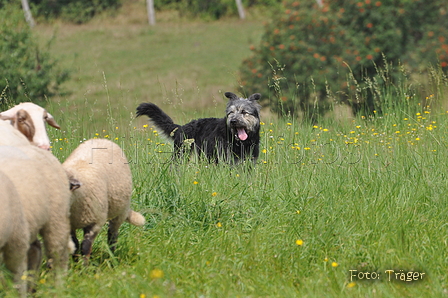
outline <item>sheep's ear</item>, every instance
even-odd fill
[[[20,132],[31,142],[33,141],[33,138],[35,134],[35,129],[32,119],[31,121],[31,117],[28,112],[22,109],[21,109],[16,113],[16,118],[17,122],[15,125]]]
[[[28,112],[22,109],[21,108],[18,112],[17,110],[16,117],[17,115],[17,120],[20,122],[25,122],[28,118],[29,120],[30,116]]]
[[[69,178],[70,187],[70,191],[73,191],[81,187],[82,185],[82,183],[78,180],[72,177]]]
[[[56,122],[53,116],[49,113],[45,111],[44,116],[45,121],[50,125],[55,128],[60,129],[60,127]]]
[[[254,93],[256,94],[252,94],[248,99],[250,101],[259,100],[261,98],[261,94],[259,93]]]
[[[225,96],[231,100],[238,100],[239,98],[237,95],[231,92],[225,92]]]

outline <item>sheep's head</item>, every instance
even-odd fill
[[[60,126],[57,124],[52,115],[43,108],[31,102],[25,102],[27,103],[22,103],[6,111],[0,113],[0,119],[5,120],[10,120],[12,125],[28,138],[30,142],[38,147],[46,150],[50,150],[50,143],[45,126],[45,122],[54,127],[60,130]]]

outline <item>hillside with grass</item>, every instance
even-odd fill
[[[107,228],[103,229],[95,242],[89,266],[71,261],[64,288],[55,287],[49,272],[45,267],[37,278],[37,297],[413,297],[446,297],[448,293],[448,139],[447,78],[441,72],[434,72],[435,87],[412,102],[406,102],[406,86],[416,83],[410,77],[399,86],[392,84],[380,94],[389,103],[380,115],[357,115],[337,112],[310,125],[291,117],[278,119],[266,110],[262,115],[260,154],[256,166],[213,164],[194,159],[175,165],[171,159],[172,147],[144,118],[135,120],[135,109],[141,102],[150,101],[159,105],[179,124],[201,117],[223,117],[226,101],[222,93],[238,89],[237,71],[242,62],[250,53],[250,45],[259,41],[263,30],[263,18],[254,15],[245,21],[231,18],[210,22],[183,19],[171,12],[159,13],[157,26],[147,26],[144,4],[132,2],[117,15],[99,17],[84,25],[60,23],[38,25],[34,30],[44,42],[53,38],[51,50],[63,65],[73,69],[72,78],[62,86],[63,93],[49,100],[47,108],[61,126],[61,130],[48,129],[53,153],[62,162],[82,141],[92,138],[104,138],[112,140],[122,147],[130,162],[134,184],[132,208],[145,216],[147,223],[142,229],[125,224],[121,227],[116,253],[112,255],[107,246]],[[16,297],[10,278],[0,285],[0,297]],[[333,110],[345,110],[344,106],[335,105]]]
[[[91,115],[92,121],[104,124],[103,117],[107,109],[112,109],[113,117],[120,125],[129,125],[138,104],[147,101],[153,102],[180,117],[179,121],[186,121],[203,113],[212,116],[221,116],[225,101],[223,93],[227,91],[235,92],[237,88],[237,70],[242,61],[250,52],[249,45],[259,40],[263,27],[260,20],[241,21],[237,19],[229,19],[213,22],[180,18],[175,12],[162,12],[157,15],[159,20],[156,26],[152,27],[147,24],[144,3],[131,3],[123,8],[122,15],[106,18],[98,18],[85,25],[75,25],[60,23],[53,25],[42,25],[36,29],[42,40],[52,40],[51,51],[61,65],[72,70],[71,80],[62,86],[63,93],[52,101],[60,103],[62,110],[68,114],[67,118],[71,118],[71,111],[79,111],[80,106],[88,108],[82,113]]]

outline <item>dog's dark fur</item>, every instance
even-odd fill
[[[222,159],[230,163],[235,163],[250,158],[255,162],[259,154],[259,141],[260,119],[259,115],[260,107],[257,101],[261,96],[258,92],[246,99],[240,98],[232,92],[226,92],[225,95],[229,100],[224,118],[205,118],[194,120],[184,125],[174,124],[173,120],[157,106],[151,103],[142,103],[137,108],[137,116],[147,115],[156,128],[165,136],[174,141],[175,157],[179,157],[183,153],[195,150],[198,154],[202,153],[211,161],[217,162]]]

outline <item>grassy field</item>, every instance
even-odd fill
[[[83,139],[98,137],[112,139],[122,147],[129,158],[134,180],[133,209],[142,212],[148,221],[143,229],[123,224],[115,256],[109,253],[104,230],[95,243],[90,266],[72,263],[63,289],[54,288],[48,272],[44,271],[39,275],[36,297],[374,297],[448,297],[448,185],[447,181],[448,157],[447,143],[448,111],[420,105],[388,111],[382,117],[350,119],[341,123],[328,119],[315,126],[305,126],[292,119],[277,120],[265,116],[261,128],[261,153],[256,167],[216,165],[193,161],[175,166],[169,164],[172,147],[142,120],[132,119],[137,103],[150,100],[161,105],[180,123],[204,115],[221,116],[225,103],[219,92],[230,91],[236,83],[234,75],[240,62],[248,53],[248,45],[257,40],[262,30],[259,22],[230,20],[213,23],[167,21],[148,29],[141,20],[123,24],[117,16],[116,24],[106,25],[104,20],[83,26],[60,25],[53,50],[64,58],[64,63],[78,67],[75,79],[64,87],[70,92],[50,102],[48,108],[64,128],[60,131],[48,128],[53,144],[53,152],[62,162]],[[52,28],[43,26],[36,29],[44,36],[51,36]],[[14,297],[15,292],[6,287],[0,297]],[[435,102],[447,94],[427,94]],[[388,97],[401,96],[393,89]]]
[[[155,27],[148,26],[145,17],[145,3],[132,2],[124,8],[125,12],[114,18],[100,19],[86,25],[74,25],[64,24],[42,25],[36,29],[43,45],[51,41],[50,50],[61,66],[72,70],[72,79],[62,86],[63,95],[52,100],[61,102],[61,110],[68,113],[63,119],[78,119],[78,114],[89,115],[91,121],[99,126],[106,124],[104,115],[106,106],[110,108],[118,125],[129,124],[128,119],[132,119],[137,105],[144,101],[152,101],[180,117],[185,121],[201,113],[220,115],[225,104],[223,93],[227,91],[236,91],[237,83],[236,73],[243,59],[250,54],[249,45],[259,41],[263,27],[261,21],[241,21],[237,19],[230,19],[217,22],[203,22],[196,20],[172,19],[172,13],[161,13],[157,16],[162,19]],[[163,21],[166,17],[170,21]]]

